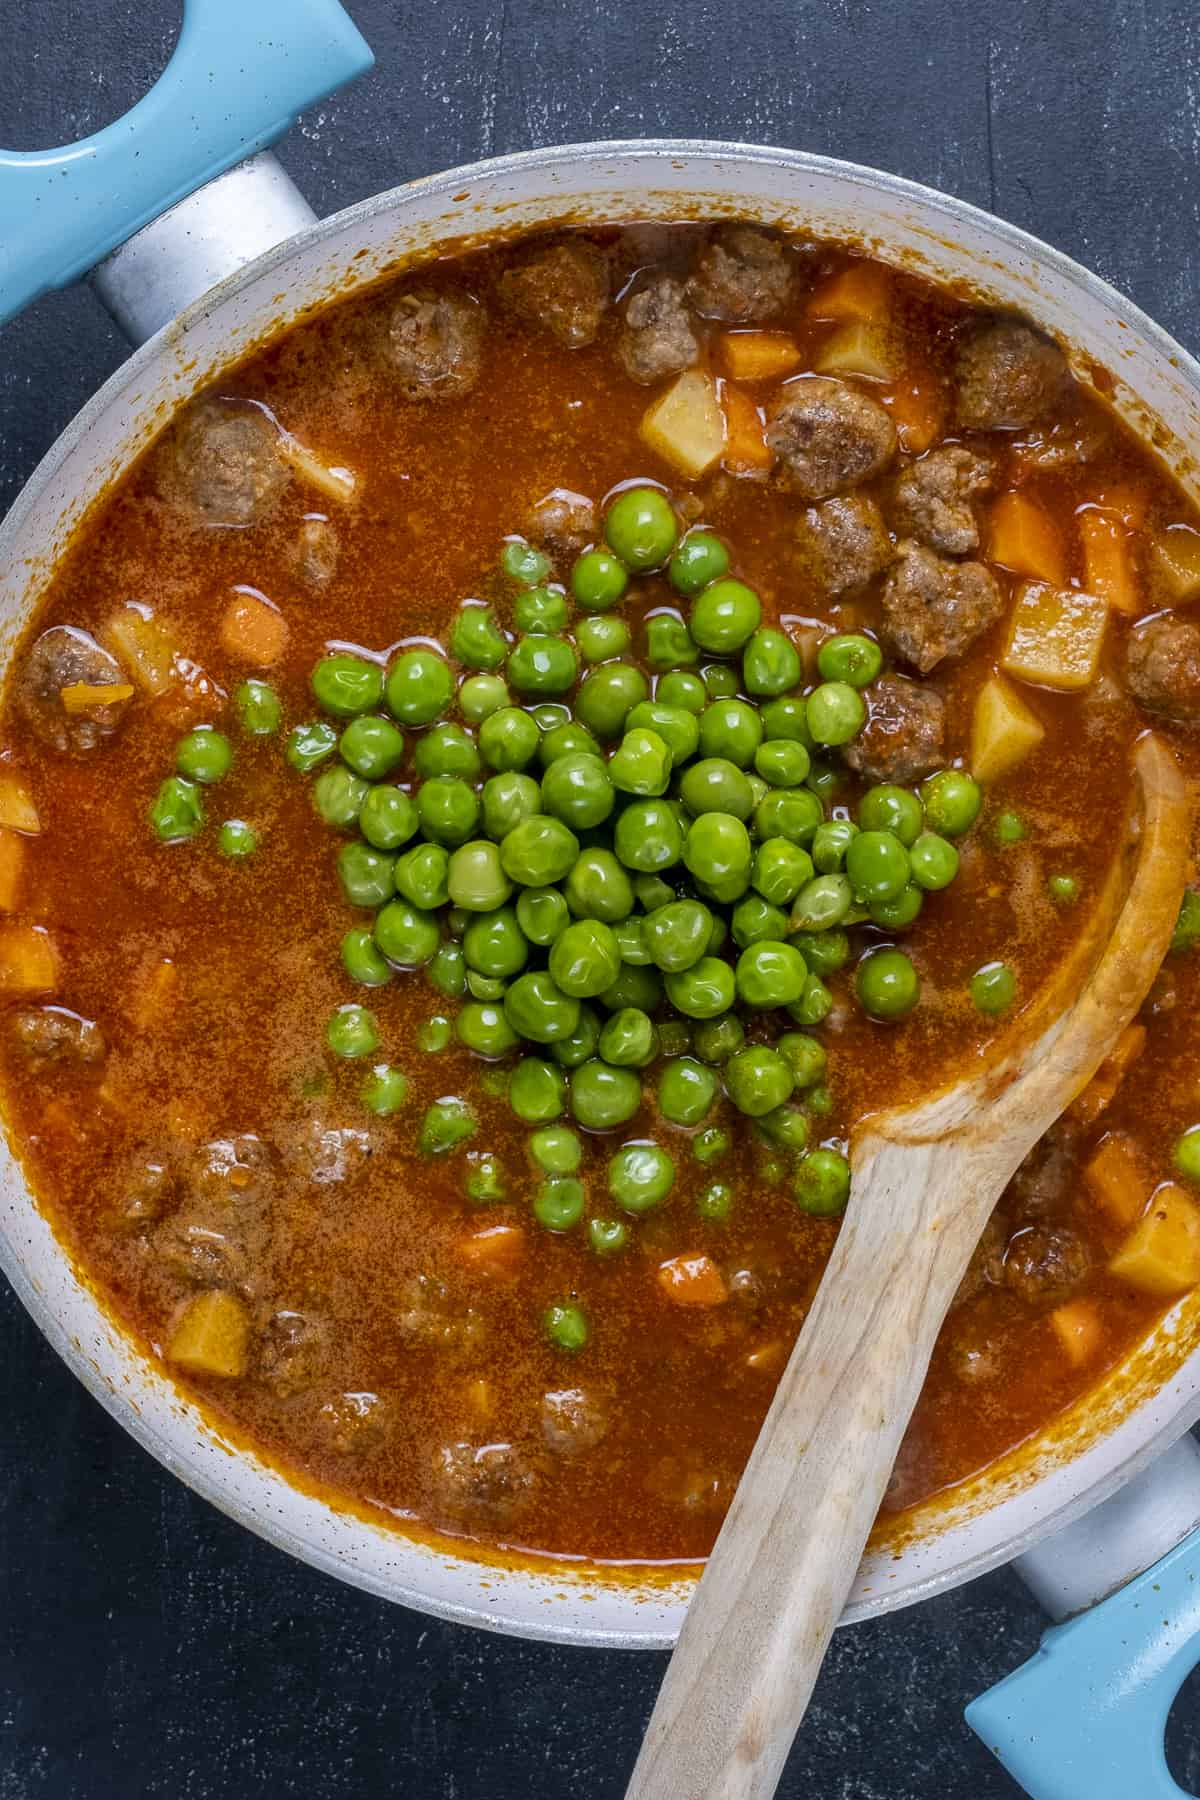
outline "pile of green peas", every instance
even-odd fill
[[[162,843],[180,843],[200,837],[207,823],[203,791],[224,781],[234,765],[235,751],[227,735],[209,724],[201,724],[186,733],[175,746],[175,773],[163,780],[149,811],[150,827]],[[278,732],[282,721],[282,704],[272,688],[258,679],[242,682],[235,697],[242,732],[249,737],[269,737]],[[251,822],[229,817],[218,827],[217,846],[220,853],[234,862],[252,858],[259,847],[259,834]]]

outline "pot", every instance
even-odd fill
[[[302,109],[369,65],[371,55],[334,0],[190,0],[177,53],[157,86],[125,119],[83,144],[33,155],[0,154],[0,315],[95,265],[95,289],[139,347],[90,402],[36,469],[0,530],[0,654],[7,659],[75,525],[176,409],[223,368],[304,313],[452,242],[566,220],[742,216],[855,243],[882,258],[1029,315],[1070,349],[1077,372],[1094,381],[1199,499],[1200,366],[1131,303],[1069,258],[970,206],[886,174],[790,150],[688,141],[589,144],[502,157],[400,187],[319,222],[264,146]],[[1138,1606],[1152,1581],[1156,1621],[1200,1566],[1200,1552],[1185,1538],[1200,1518],[1200,1453],[1181,1435],[1200,1413],[1200,1294],[1181,1300],[1112,1376],[1068,1417],[867,1553],[845,1617],[855,1620],[908,1604],[1013,1558],[1053,1613],[1077,1612],[1172,1551],[1168,1562],[1086,1617],[1087,1643],[1043,1659],[980,1704],[971,1720],[995,1748],[1015,1716],[1006,1759],[1027,1783],[1046,1778],[1045,1763],[1021,1764],[1042,1669],[1107,1658],[1109,1608]],[[304,1492],[242,1445],[229,1443],[123,1333],[38,1212],[11,1146],[0,1144],[0,1265],[45,1336],[113,1416],[161,1463],[234,1518],[307,1563],[381,1596],[451,1620],[569,1644],[662,1648],[674,1642],[695,1572],[502,1563],[462,1546],[402,1536]],[[1057,1733],[1053,1795],[1153,1794],[1143,1763],[1113,1786],[1066,1775],[1060,1732],[1102,1729],[1078,1699],[1056,1700],[1039,1731]],[[1187,1618],[1173,1630],[1171,1680],[1191,1664]],[[1162,1700],[1123,1670],[1123,1689]]]

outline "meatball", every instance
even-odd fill
[[[686,289],[691,304],[704,316],[730,323],[757,324],[775,317],[793,300],[796,289],[796,266],[787,245],[771,233],[755,226],[735,224],[719,226],[701,253]]]
[[[162,1218],[173,1195],[175,1182],[169,1159],[165,1154],[152,1153],[139,1155],[120,1179],[112,1207],[106,1209],[106,1221],[114,1230],[139,1234]]]
[[[1140,706],[1181,723],[1200,723],[1200,624],[1167,612],[1140,622],[1130,633],[1126,655],[1126,672],[1128,689]]]
[[[796,526],[796,548],[805,575],[829,596],[838,596],[865,585],[886,567],[892,556],[892,547],[880,510],[868,495],[836,496],[806,510]]]
[[[1021,1300],[1029,1304],[1058,1301],[1066,1297],[1086,1275],[1089,1264],[1088,1250],[1075,1232],[1063,1225],[1034,1225],[1018,1231],[1010,1240],[1004,1261],[1004,1282]]]
[[[477,1310],[454,1298],[444,1283],[427,1275],[420,1275],[405,1284],[400,1294],[396,1320],[397,1330],[403,1342],[417,1348],[432,1348],[456,1351],[475,1347],[483,1341],[485,1334],[484,1320]]]
[[[503,1526],[515,1519],[531,1500],[537,1473],[527,1457],[512,1443],[491,1443],[479,1446],[461,1441],[440,1447],[434,1458],[433,1475],[437,1501],[442,1511],[456,1522],[467,1525],[477,1522]]]
[[[29,650],[17,678],[17,702],[21,715],[37,737],[60,752],[86,753],[113,734],[121,723],[129,696],[127,692],[111,704],[90,703],[84,711],[68,713],[62,698],[63,690],[80,685],[97,688],[126,686],[119,663],[87,633],[71,626],[54,626],[40,635]]]
[[[278,452],[279,431],[267,410],[253,403],[213,397],[200,400],[189,407],[176,425],[161,483],[162,496],[191,517],[193,523],[206,527],[245,528],[261,523],[273,513],[293,474]]]
[[[974,496],[987,490],[995,477],[992,462],[961,445],[946,445],[933,450],[907,468],[897,482],[891,516],[898,532],[946,555],[963,555],[979,547],[979,531],[972,504]]]
[[[581,1454],[595,1447],[604,1437],[609,1427],[610,1419],[608,1404],[598,1396],[580,1388],[548,1391],[543,1397],[541,1412],[543,1433],[549,1448],[559,1454],[567,1456]]]
[[[807,501],[818,501],[860,485],[884,470],[896,451],[896,430],[888,414],[878,403],[836,379],[813,376],[790,381],[768,410],[766,441],[780,459],[780,482]]]
[[[610,274],[607,258],[593,245],[580,238],[533,250],[505,272],[499,283],[504,303],[522,320],[543,328],[567,349],[584,348],[594,342],[609,303]]]
[[[328,519],[320,515],[312,515],[304,519],[299,531],[293,553],[292,561],[297,576],[307,587],[320,590],[327,587],[336,574],[341,548],[337,533]]]
[[[246,1134],[232,1138],[215,1140],[198,1147],[184,1176],[187,1193],[183,1206],[159,1228],[159,1252],[162,1262],[179,1277],[206,1286],[221,1285],[251,1294],[260,1276],[270,1231],[269,1205],[274,1181],[270,1152],[257,1136]]]
[[[700,348],[685,304],[682,284],[673,276],[662,273],[653,277],[633,294],[625,305],[621,329],[616,348],[617,359],[631,379],[645,385],[678,373],[695,364]]]
[[[588,497],[565,489],[555,488],[534,504],[527,518],[525,528],[528,538],[554,556],[573,556],[596,540],[598,526],[595,506]]]
[[[400,297],[391,314],[387,339],[387,355],[397,374],[399,390],[405,399],[416,402],[462,397],[475,387],[480,373],[486,318],[483,308],[468,296],[418,290]]]
[[[870,709],[867,722],[859,736],[844,748],[843,756],[848,766],[874,782],[907,785],[921,779],[940,767],[945,761],[945,703],[936,691],[900,676],[886,674],[865,690]]]
[[[1061,1128],[1055,1128],[1036,1144],[1020,1165],[1010,1184],[1010,1194],[1016,1203],[1017,1213],[1024,1223],[1063,1207],[1078,1181],[1078,1165],[1073,1144]]]
[[[884,642],[902,659],[926,674],[945,658],[960,657],[981,634],[998,619],[1003,609],[1003,595],[994,574],[980,562],[949,562],[922,545],[906,540],[897,546],[897,560],[890,571],[883,591],[881,632]]]
[[[1027,427],[1045,414],[1059,397],[1069,377],[1067,361],[1058,347],[1026,325],[1014,320],[1002,320],[973,330],[959,345],[956,363],[956,421],[961,427],[975,430],[1014,429]]]
[[[104,1036],[98,1024],[62,1007],[48,1006],[17,1011],[11,1018],[12,1033],[19,1047],[31,1061],[40,1064],[93,1064],[104,1058],[106,1047]]]
[[[351,1127],[332,1127],[319,1117],[304,1122],[284,1146],[287,1161],[306,1181],[323,1186],[343,1183],[358,1173],[373,1152],[374,1147],[369,1132]]]
[[[361,1455],[379,1443],[384,1436],[391,1419],[391,1407],[378,1394],[368,1391],[355,1391],[338,1394],[323,1404],[317,1412],[317,1422],[331,1449],[338,1455],[347,1456]]]
[[[271,1315],[262,1335],[258,1366],[259,1378],[281,1399],[311,1389],[321,1377],[329,1352],[329,1327],[324,1319],[298,1310],[282,1309]],[[357,1396],[346,1397],[361,1400],[363,1396]]]

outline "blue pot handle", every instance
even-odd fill
[[[155,217],[212,178],[281,137],[302,110],[372,66],[372,52],[337,0],[186,0],[181,35],[168,66],[152,89],[122,118],[87,139],[60,148],[30,152],[0,151],[0,320],[6,319],[50,288],[68,285]]]
[[[1200,1660],[1200,1532],[1195,1532],[1149,1569],[1079,1617],[1048,1630],[1035,1657],[967,1707],[967,1722],[1034,1800],[1179,1800],[1184,1793],[1168,1772],[1163,1748],[1167,1715],[1185,1677]]]

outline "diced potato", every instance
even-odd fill
[[[985,683],[977,696],[973,716],[970,759],[972,773],[977,780],[986,783],[996,780],[1031,754],[1043,740],[1046,729],[1031,709],[1002,677],[994,676]]]
[[[813,290],[806,307],[808,315],[815,319],[883,321],[890,315],[892,300],[890,274],[878,264],[866,260],[852,263],[838,274],[829,278]]]
[[[257,667],[269,667],[282,657],[287,641],[287,625],[277,607],[265,597],[252,588],[238,587],[222,618],[220,635],[223,646],[231,656]]]
[[[248,1357],[250,1322],[246,1307],[237,1296],[223,1289],[209,1289],[189,1301],[171,1333],[166,1352],[168,1359],[193,1374],[237,1378],[245,1373]]]
[[[1089,685],[1096,677],[1107,619],[1107,605],[1101,597],[1085,592],[1059,588],[1040,581],[1027,581],[1019,588],[1010,621],[1008,642],[1001,662],[1004,671],[1019,680],[1064,691],[1077,691]]]
[[[51,992],[57,987],[60,974],[59,956],[54,942],[44,927],[12,923],[0,929],[0,994],[9,997]]]
[[[830,375],[857,375],[884,382],[896,382],[904,371],[904,355],[902,341],[890,326],[869,320],[856,320],[837,327],[821,346],[813,365],[818,373]]]
[[[1108,1132],[1082,1171],[1088,1188],[1111,1223],[1125,1230],[1129,1229],[1143,1212],[1150,1192],[1150,1183],[1143,1172],[1140,1159],[1132,1140],[1122,1133]]]
[[[0,830],[0,911],[11,912],[17,910],[24,868],[26,849],[22,837],[9,830]]]
[[[1036,502],[1020,491],[1012,491],[998,498],[991,510],[987,553],[990,560],[1016,572],[1055,586],[1061,586],[1066,578],[1066,562],[1061,534],[1056,523]]]
[[[721,465],[731,473],[741,475],[764,475],[772,466],[774,457],[765,440],[765,424],[758,407],[750,397],[728,383],[723,383],[721,398],[727,427]]]
[[[1155,567],[1172,600],[1179,605],[1200,598],[1200,534],[1187,525],[1178,524],[1169,527],[1157,534],[1153,541],[1152,552]]]
[[[1084,579],[1087,590],[1103,598],[1109,606],[1129,615],[1136,615],[1141,609],[1141,599],[1134,565],[1130,533],[1124,522],[1109,512],[1089,508],[1079,514],[1079,529],[1084,561]]]
[[[943,392],[934,379],[927,373],[912,379],[905,379],[890,392],[879,396],[881,402],[891,415],[897,431],[900,449],[906,454],[919,455],[929,449],[943,434],[945,407]]]
[[[800,350],[791,334],[780,331],[735,331],[722,334],[720,348],[723,366],[732,380],[751,381],[778,379],[798,368],[802,359]]]
[[[1103,1324],[1095,1302],[1081,1299],[1060,1305],[1051,1312],[1049,1322],[1068,1361],[1075,1367],[1081,1367],[1094,1359],[1101,1348],[1103,1340]]]
[[[679,1255],[664,1262],[658,1267],[657,1278],[661,1289],[667,1298],[675,1304],[684,1306],[711,1307],[724,1303],[729,1295],[723,1276],[714,1262],[705,1253]]]
[[[279,453],[303,481],[314,487],[325,497],[337,503],[347,504],[356,497],[357,481],[353,472],[344,467],[327,465],[289,433],[282,432],[279,439]]]
[[[175,677],[176,646],[163,625],[144,608],[130,604],[108,619],[100,635],[102,639],[127,667],[137,684],[151,697],[156,697],[167,691]]]
[[[1130,530],[1139,530],[1145,525],[1148,508],[1148,495],[1145,486],[1134,482],[1116,481],[1106,485],[1096,492],[1095,504],[1104,511],[1114,515]]]
[[[1084,1128],[1092,1127],[1110,1105],[1129,1070],[1142,1053],[1146,1040],[1146,1028],[1135,1020],[1125,1028],[1109,1056],[1102,1062],[1096,1073],[1069,1108],[1070,1117]]]
[[[640,433],[647,445],[687,476],[694,478],[702,474],[721,457],[725,439],[725,424],[713,378],[700,370],[690,369],[681,373],[661,397],[648,409],[641,422]]]
[[[28,786],[22,778],[12,772],[0,772],[0,828],[29,835],[40,834],[42,827],[36,806]]]
[[[1175,1184],[1165,1183],[1155,1191],[1145,1214],[1109,1261],[1110,1272],[1139,1290],[1166,1299],[1193,1287],[1200,1278],[1200,1213],[1190,1196]]]

